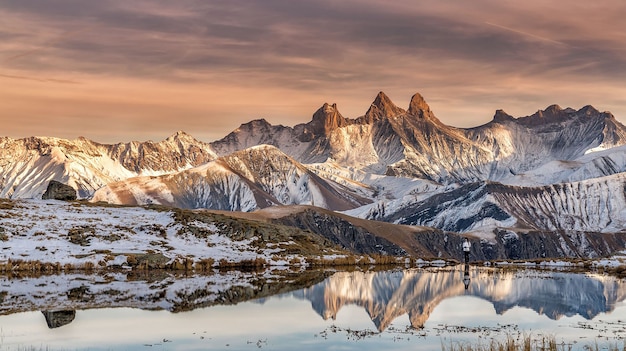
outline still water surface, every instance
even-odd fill
[[[130,276],[121,273],[102,275],[66,275],[25,278],[0,278],[0,350],[295,350],[339,349],[344,350],[436,350],[469,342],[487,345],[491,339],[530,335],[538,340],[545,335],[575,350],[593,346],[623,345],[622,338],[626,337],[626,281],[605,275],[530,270],[506,271],[491,268],[458,266],[450,268],[422,268],[376,272],[271,272],[261,273],[225,272],[208,275],[176,276],[162,272],[158,275]]]

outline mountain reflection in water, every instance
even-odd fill
[[[480,267],[457,266],[444,268],[422,268],[375,272],[335,272],[314,271],[296,272],[286,271],[266,273],[242,272],[222,272],[209,275],[175,275],[163,272],[158,275],[132,276],[120,273],[101,275],[72,274],[26,278],[0,277],[0,314],[6,315],[19,312],[41,310],[50,328],[57,328],[72,322],[77,310],[122,307],[180,312],[218,305],[229,305],[251,300],[263,303],[265,297],[290,297],[310,301],[313,309],[324,319],[335,319],[343,306],[354,305],[364,308],[378,330],[383,331],[398,317],[407,314],[413,327],[422,328],[434,310],[443,300],[458,296],[473,296],[489,301],[499,315],[516,306],[529,308],[552,319],[576,315],[591,319],[600,313],[612,311],[617,303],[625,299],[625,283],[614,277],[590,274],[525,270],[514,271]]]
[[[616,303],[623,300],[626,292],[624,282],[612,277],[595,275],[558,272],[545,272],[528,270],[520,271],[507,271],[481,268],[455,269],[423,270],[409,270],[389,272],[339,272],[317,285],[292,293],[298,298],[310,300],[314,310],[324,319],[335,319],[342,306],[353,304],[364,308],[380,332],[385,329],[399,316],[408,314],[411,325],[416,328],[421,328],[434,310],[443,300],[460,295],[476,296],[492,303],[497,313],[501,314],[516,306],[529,308],[552,319],[558,319],[563,316],[579,315],[587,319],[591,319],[600,313],[613,311]]]

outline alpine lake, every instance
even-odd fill
[[[0,350],[379,350],[451,350],[466,346],[489,345],[494,341],[527,339],[538,345],[552,339],[560,350],[605,350],[622,349],[626,335],[626,280],[599,273],[457,265],[453,266],[354,270],[305,270],[275,269],[263,271],[215,271],[210,274],[123,271],[94,274],[82,273],[32,276],[22,275],[0,277]]]

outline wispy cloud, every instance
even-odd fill
[[[13,79],[30,80],[41,82],[50,82],[68,84],[80,84],[80,82],[71,80],[63,79],[46,78],[27,76],[12,75],[4,74],[0,74],[0,77],[5,78]]]
[[[530,38],[554,44],[568,46],[568,44],[562,42],[548,38],[540,36],[527,32],[511,28],[501,25],[494,23],[489,22],[485,22],[485,24],[501,29],[515,33]]]

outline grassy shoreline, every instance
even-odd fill
[[[487,343],[452,342],[448,345],[442,343],[441,350],[444,351],[570,351],[574,350],[574,344],[558,343],[554,336],[546,337],[545,336],[534,338],[529,335],[523,337],[518,339],[509,336],[504,340],[492,340]],[[602,347],[596,342],[592,344],[587,344],[583,346],[583,350],[594,351],[606,350],[607,351],[626,351],[626,343],[622,342],[621,346],[616,342]],[[581,348],[576,347],[577,350]]]

